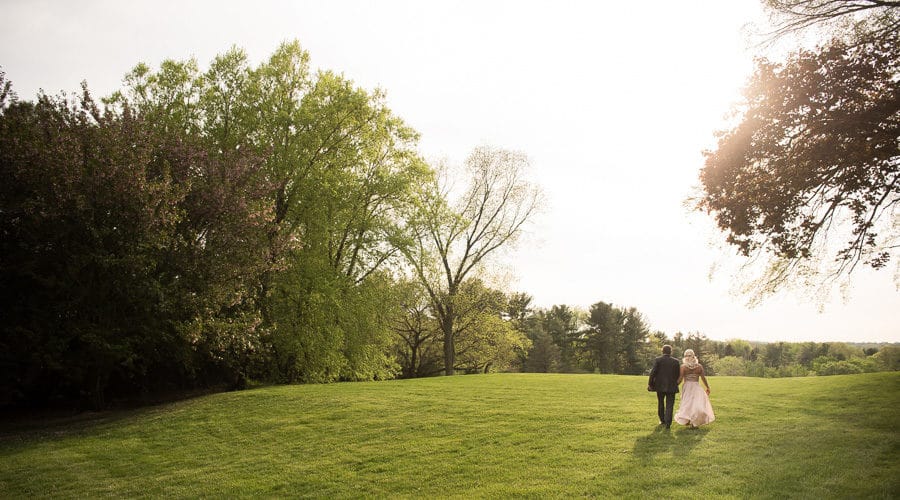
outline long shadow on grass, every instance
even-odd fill
[[[49,440],[63,438],[70,435],[91,432],[100,427],[165,409],[174,405],[226,391],[209,389],[211,390],[188,391],[176,393],[145,402],[133,401],[124,401],[105,410],[92,411],[82,410],[25,410],[0,412],[0,448],[7,443],[20,443],[37,440]]]
[[[708,432],[708,428],[688,429],[679,429],[667,430],[660,424],[649,434],[636,440],[633,449],[633,455],[645,465],[661,460],[681,459],[689,456],[693,448],[700,443]]]

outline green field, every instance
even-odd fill
[[[64,422],[50,421],[5,429],[0,439],[0,497],[196,497],[200,496],[409,497],[647,497],[900,498],[900,418],[900,372],[842,376],[775,379],[710,377],[716,422],[696,430],[680,427],[667,431],[657,426],[655,395],[645,391],[645,377],[592,375],[498,374],[365,383],[269,387],[214,395],[140,410],[95,414]]]

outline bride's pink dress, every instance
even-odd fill
[[[715,416],[708,396],[699,381],[699,373],[685,373],[684,383],[681,392],[681,398],[678,410],[673,419],[678,423],[684,425],[698,426],[707,424],[715,420]]]

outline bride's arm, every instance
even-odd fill
[[[700,369],[700,376],[703,382],[706,387],[706,391],[708,395],[710,392],[710,387],[708,383],[707,379],[705,375],[705,369],[704,369],[701,364]]]
[[[679,375],[676,385],[681,385],[683,379],[685,374],[685,368],[682,364],[682,366],[680,366]]]

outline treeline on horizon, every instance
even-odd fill
[[[673,356],[680,358],[685,349],[693,349],[709,375],[772,377],[851,374],[900,370],[900,345],[893,343],[801,342],[764,342],[735,339],[723,341],[713,340],[698,332],[687,333],[677,332],[671,337],[660,331],[650,331],[641,314],[634,308],[623,309],[601,302],[594,305],[586,312],[563,305],[537,310],[522,316],[519,324],[532,342],[532,346],[522,364],[523,371],[548,372],[647,374],[655,357],[660,356],[663,344],[673,346]],[[521,293],[512,295],[527,302],[529,298]]]
[[[493,288],[485,256],[515,240],[538,198],[523,179],[523,156],[485,146],[474,149],[463,175],[469,186],[458,204],[441,175],[448,172],[418,156],[417,134],[385,106],[383,93],[364,91],[337,73],[309,69],[308,55],[297,42],[288,42],[255,68],[238,48],[219,56],[202,72],[194,61],[164,61],[157,71],[139,63],[124,79],[123,89],[98,101],[84,87],[79,95],[39,95],[35,101],[21,101],[0,72],[0,299],[3,303],[0,343],[0,406],[46,406],[70,403],[99,409],[118,399],[148,399],[159,394],[202,388],[240,388],[252,383],[315,383],[502,371],[556,371],[643,374],[663,342],[696,350],[712,373],[766,376],[897,369],[897,351],[886,348],[867,357],[850,348],[821,344],[809,351],[783,343],[780,353],[746,343],[717,343],[697,334],[672,338],[650,331],[638,310],[599,302],[582,314],[566,306],[533,310],[529,296]]]

